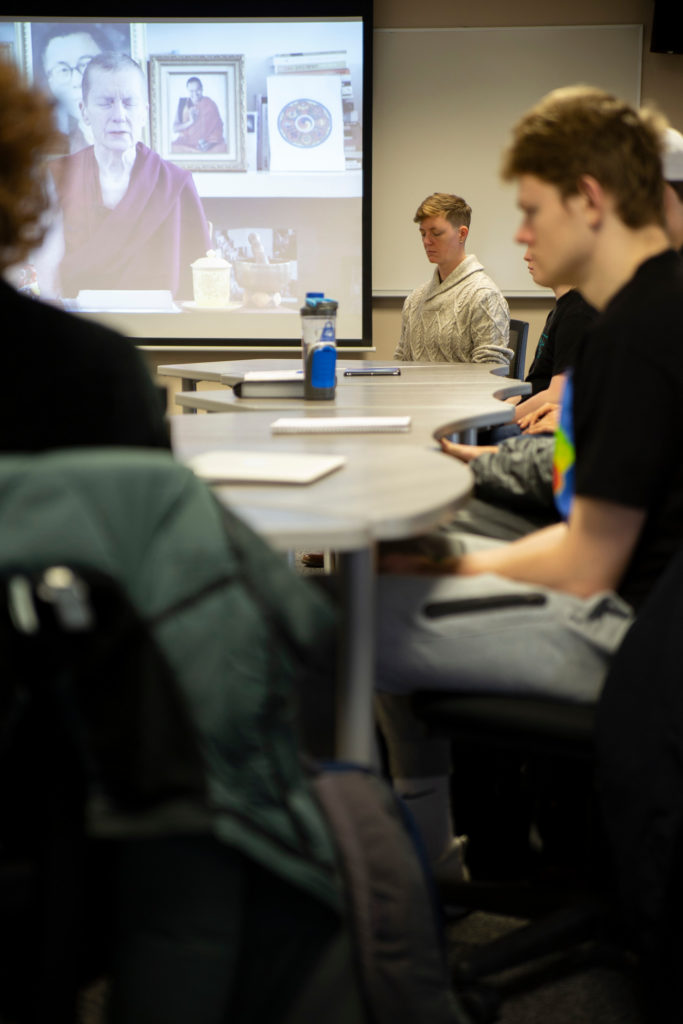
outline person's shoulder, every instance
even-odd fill
[[[459,278],[461,280],[466,277],[471,277],[473,286],[478,290],[490,292],[503,296],[499,287],[487,272],[484,266],[474,254],[469,254],[454,272],[460,271]]]
[[[683,323],[683,261],[676,251],[668,249],[644,261],[636,270],[632,277],[609,302],[599,322],[608,322],[617,317],[630,320],[635,323],[669,320],[677,323],[677,333]]]
[[[179,167],[173,162],[164,158],[154,150],[151,149],[142,142],[137,142],[137,155],[141,163],[149,169],[153,169],[160,173],[164,173],[170,178],[177,181],[184,181],[191,178],[191,172],[185,169]]]
[[[50,347],[55,340],[61,345],[97,344],[99,352],[104,348],[128,349],[133,346],[125,337],[109,327],[81,317],[43,301],[23,295],[5,281],[0,281],[0,307],[7,316],[10,312],[22,325],[25,333],[34,332],[31,342],[32,346],[42,343]]]
[[[556,303],[556,312],[560,320],[580,318],[584,319],[588,322],[592,322],[599,315],[597,310],[585,300],[581,293],[576,289],[572,289],[560,297]]]
[[[89,167],[94,164],[94,147],[90,145],[80,150],[51,159],[48,164],[49,170],[57,186],[67,186],[79,180],[78,175]]]

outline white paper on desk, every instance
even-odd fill
[[[271,423],[271,430],[273,434],[288,433],[341,433],[406,432],[410,430],[411,424],[411,416],[370,416],[356,417],[350,416],[328,417],[319,417],[281,417]]]
[[[313,453],[263,452],[236,450],[217,450],[203,453],[192,458],[187,463],[196,475],[207,481],[215,483],[282,483],[308,484],[342,467],[347,459],[342,455],[328,455]]]

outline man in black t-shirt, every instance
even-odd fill
[[[574,358],[580,339],[595,318],[595,312],[576,289],[566,289],[559,295],[555,305],[548,315],[538,344],[533,362],[525,379],[532,387],[532,396],[547,391],[553,378],[562,374],[574,364]],[[553,401],[555,397],[548,397],[546,401]]]
[[[671,247],[663,226],[662,125],[652,113],[638,112],[600,90],[577,86],[552,92],[518,122],[504,166],[504,178],[517,181],[522,221],[516,239],[528,247],[546,282],[575,286],[601,314],[579,345],[573,383],[574,402],[563,403],[570,418],[562,424],[556,449],[555,479],[568,519],[502,547],[435,562],[415,555],[389,554],[381,567],[396,574],[379,580],[378,689],[394,696],[380,702],[392,773],[398,787],[409,796],[434,860],[453,851],[443,781],[448,769],[447,748],[422,740],[405,708],[406,695],[419,688],[555,694],[582,701],[596,699],[611,657],[672,553],[683,545],[683,362],[680,357],[683,328],[683,264]]]

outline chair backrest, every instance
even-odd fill
[[[513,356],[511,360],[508,376],[512,378],[523,379],[525,370],[526,352],[529,324],[527,321],[512,319],[510,320],[509,341],[509,346],[513,351]]]
[[[680,625],[683,614],[683,551],[678,552],[652,591],[614,658],[599,704],[596,737],[597,775],[604,820],[624,922],[641,955],[648,980],[648,999],[655,1000],[679,988],[680,959],[683,954],[683,690],[680,683],[683,661],[683,635]]]

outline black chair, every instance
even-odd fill
[[[571,965],[579,944],[592,939],[589,955],[596,961],[625,964],[642,986],[643,1012],[650,1021],[664,1020],[679,991],[678,974],[683,955],[683,635],[683,551],[677,555],[648,598],[614,658],[599,703],[582,706],[554,699],[424,691],[414,696],[413,709],[435,734],[449,736],[466,761],[474,751],[491,764],[498,780],[523,765],[532,767],[551,795],[556,766],[568,766],[573,790],[581,790],[582,821],[569,821],[575,833],[590,836],[583,849],[585,872],[553,884],[553,877],[531,871],[519,881],[459,883],[438,879],[443,902],[532,920],[530,924],[474,951],[454,967],[454,977],[461,988],[471,987],[479,1001],[481,1021],[493,1020],[495,999],[480,997],[482,980],[520,962],[526,964],[554,950],[565,952]],[[503,846],[499,821],[496,845]],[[486,814],[496,817],[489,803]]]
[[[523,379],[525,375],[526,353],[529,325],[528,321],[510,319],[509,346],[513,351],[513,356],[511,360],[508,374],[509,378]]]
[[[626,936],[639,953],[649,1013],[653,1021],[673,1020],[681,1014],[670,1009],[680,1003],[680,971],[683,960],[683,707],[683,550],[675,557],[640,611],[616,656],[599,703],[596,730],[597,782],[601,813],[607,837],[617,897]]]
[[[596,706],[540,699],[423,692],[414,696],[414,709],[436,734],[453,738],[456,776],[463,780],[455,805],[458,829],[469,830],[472,850],[488,848],[483,864],[476,854],[471,863],[475,881],[464,883],[436,873],[436,886],[445,909],[453,906],[518,919],[523,922],[497,939],[453,956],[452,979],[473,1021],[484,1024],[495,1021],[504,998],[589,966],[631,967],[630,956],[620,945],[612,895],[605,886],[608,877],[593,784]],[[568,813],[561,800],[556,804],[558,778],[561,788],[572,793],[570,834],[581,846],[559,860],[535,856],[529,847],[529,825],[548,799],[562,817]],[[471,780],[475,780],[469,797],[475,806],[474,823],[463,814],[463,799]]]
[[[32,1024],[49,1020],[57,1024],[76,1021],[79,991],[108,970],[112,947],[112,876],[116,844],[86,837],[85,818],[88,801],[114,798],[124,813],[139,813],[171,793],[205,803],[204,768],[188,716],[178,702],[171,670],[114,579],[92,570],[76,572],[64,565],[26,572],[13,571],[0,580],[0,639],[7,662],[0,701],[0,898],[3,915],[3,947],[0,962],[0,1019]],[[160,713],[159,734],[148,744],[135,730],[143,706]],[[164,764],[174,766],[170,777]]]

